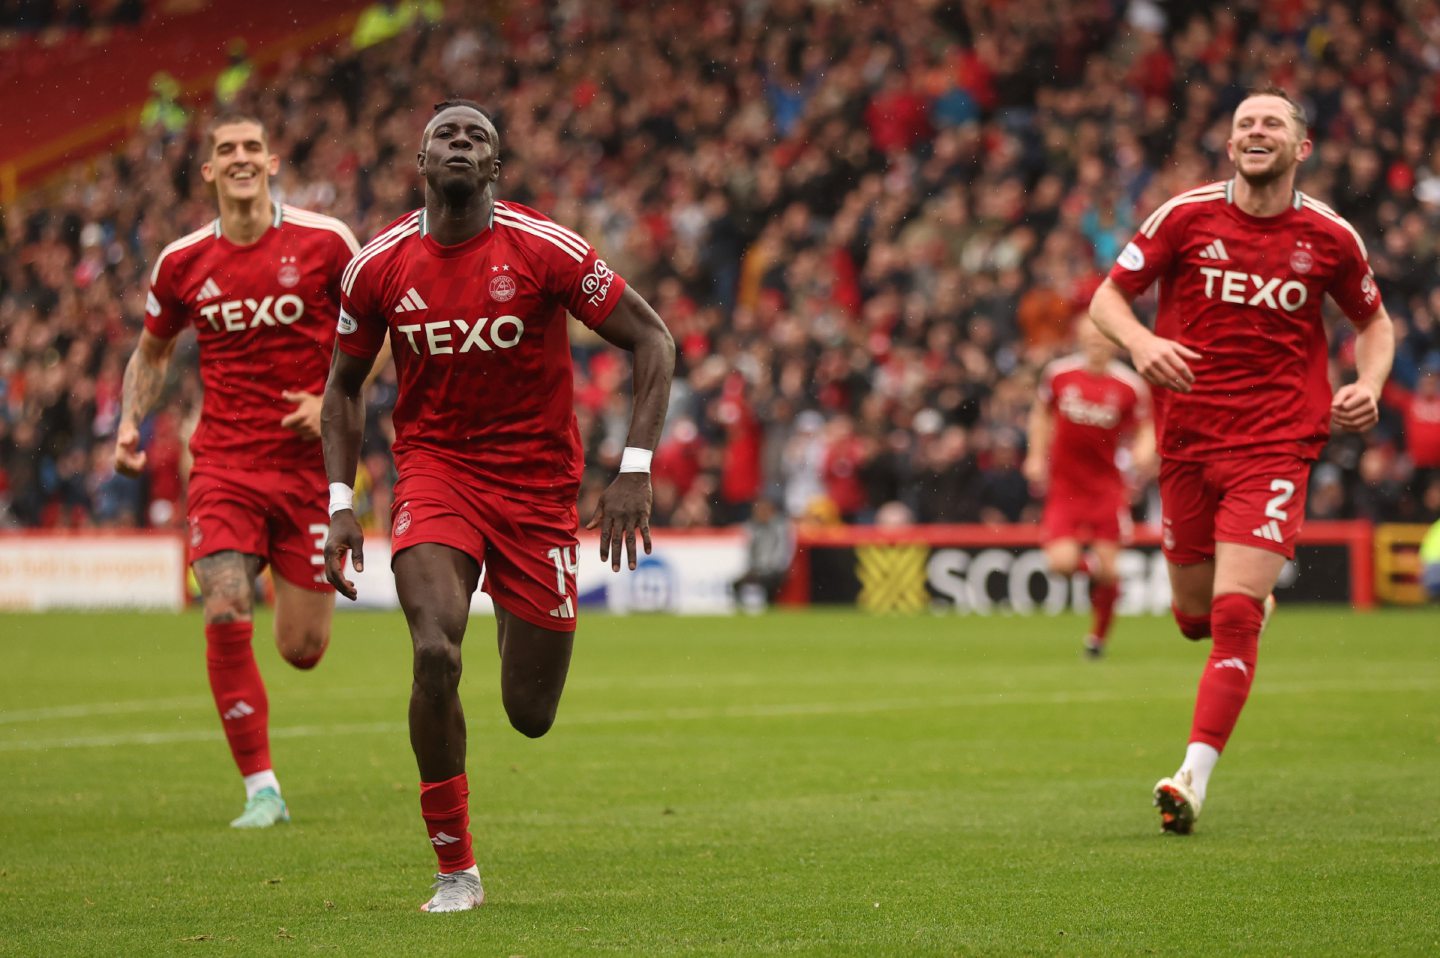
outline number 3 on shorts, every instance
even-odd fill
[[[1271,492],[1279,492],[1266,503],[1265,516],[1284,522],[1288,519],[1288,514],[1282,507],[1295,493],[1295,484],[1291,481],[1284,479],[1273,479],[1270,485]]]

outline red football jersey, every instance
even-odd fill
[[[319,440],[305,440],[279,424],[296,407],[282,398],[284,390],[322,393],[327,378],[338,312],[341,274],[359,247],[351,231],[340,220],[276,203],[272,225],[255,243],[240,247],[222,236],[219,220],[166,246],[153,266],[145,326],[154,335],[169,339],[191,324],[197,329],[204,396],[201,419],[189,443],[197,465],[281,471],[296,468],[324,468]]]
[[[515,497],[544,500],[573,499],[578,491],[584,461],[573,409],[573,378],[566,310],[591,329],[602,324],[619,301],[625,285],[583,238],[523,205],[496,202],[492,226],[461,244],[443,247],[428,234],[423,209],[404,216],[374,238],[346,268],[337,347],[364,360],[376,355],[388,328],[398,377],[398,397],[392,418],[395,431],[393,450],[401,476],[427,471],[447,478],[457,472],[478,486]]]
[[[1049,452],[1050,495],[1075,500],[1104,497],[1113,498],[1123,493],[1125,482],[1115,459],[1120,441],[1150,415],[1150,391],[1142,378],[1123,363],[1112,361],[1103,373],[1090,372],[1083,356],[1069,356],[1048,364],[1042,375],[1037,397],[1051,412],[1052,434]]]
[[[1233,204],[1231,180],[1182,193],[1155,210],[1121,254],[1109,277],[1124,291],[1136,296],[1158,279],[1160,286],[1156,333],[1197,351],[1202,357],[1190,363],[1197,379],[1188,395],[1159,389],[1155,402],[1160,450],[1167,458],[1195,460],[1267,452],[1286,452],[1314,460],[1329,437],[1330,389],[1321,299],[1328,293],[1355,325],[1364,326],[1382,305],[1363,243],[1355,230],[1329,207],[1298,191],[1286,212],[1266,219],[1250,216]]]

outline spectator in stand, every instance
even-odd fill
[[[825,424],[844,415],[853,422],[858,490],[845,509],[858,522],[895,500],[926,516],[979,518],[976,496],[997,460],[988,435],[1023,426],[1036,368],[1068,344],[1068,320],[1140,220],[1169,196],[1223,176],[1225,120],[1241,90],[1279,80],[1324,118],[1306,174],[1306,189],[1359,228],[1402,337],[1396,381],[1414,387],[1420,366],[1440,352],[1440,104],[1432,90],[1440,40],[1418,6],[1357,19],[1345,4],[1315,6],[1303,32],[1278,27],[1275,15],[1201,4],[1128,4],[815,4],[786,0],[760,4],[654,5],[519,4],[492,18],[469,2],[373,4],[378,29],[357,30],[352,48],[293,57],[247,83],[235,103],[261,116],[290,162],[274,186],[282,200],[346,220],[363,239],[422,201],[393,155],[410,150],[414,104],[442,99],[458,76],[486,95],[524,151],[506,167],[507,194],[571,223],[661,309],[680,348],[674,411],[695,423],[695,478],[654,521],[692,524],[744,517],[755,497],[773,493],[795,517],[823,490]],[[203,182],[190,172],[201,125],[193,116],[170,131],[145,126],[111,155],[92,158],[0,211],[0,488],[9,488],[4,524],[147,522],[157,492],[181,514],[182,462],[151,478],[136,520],[60,483],[58,465],[72,446],[85,449],[87,490],[106,481],[88,451],[114,437],[114,358],[135,340],[143,312],[143,269],[178,227],[196,229],[213,215]],[[577,397],[589,460],[581,498],[598,497],[617,450],[613,406],[630,370],[576,336]],[[1361,454],[1374,445],[1402,446],[1413,459],[1423,444],[1397,405],[1374,440],[1333,439],[1322,460],[1336,466],[1343,516],[1378,505],[1360,480]],[[364,456],[374,508],[384,510],[392,477],[385,427],[394,382],[382,376],[372,388]],[[182,343],[167,390],[179,398],[179,432],[199,401],[193,348]],[[740,437],[715,417],[720,404],[748,408],[759,426]],[[1415,481],[1385,512],[1423,516],[1424,487]],[[0,82],[36,53],[21,35],[22,56],[0,61]],[[965,503],[948,505],[928,482],[937,475]],[[757,464],[726,475],[727,449]],[[47,371],[56,366],[61,404],[47,398]],[[730,371],[744,377],[737,394],[721,398]]]

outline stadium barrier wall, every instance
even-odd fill
[[[582,533],[577,550],[576,586],[578,605],[583,609],[601,609],[619,613],[656,612],[683,614],[722,614],[735,610],[730,584],[743,573],[745,562],[744,538],[738,530],[675,531],[656,530],[653,539],[654,549],[650,555],[641,554],[632,573],[623,559],[620,573],[613,572],[608,562],[600,561],[597,535]],[[376,537],[365,542],[365,572],[351,574],[358,591],[357,606],[366,608],[391,609],[400,607],[390,569],[390,542]],[[478,589],[472,602],[472,613],[491,612],[490,597]]]
[[[876,612],[1053,613],[1089,606],[1083,576],[1072,583],[1046,573],[1036,526],[939,525],[891,529],[868,527],[800,527],[796,558],[780,600],[787,605],[845,604]],[[84,533],[24,532],[0,534],[0,608],[20,610],[126,608],[180,609],[185,603],[185,546],[178,533]],[[598,557],[598,536],[583,534],[578,548],[577,595],[579,607],[625,613],[725,614],[736,609],[730,585],[745,568],[745,539],[739,529],[689,531],[656,529],[653,554],[640,556],[637,570],[615,573]],[[1277,594],[1285,601],[1342,603],[1368,609],[1374,603],[1374,559],[1378,540],[1368,522],[1311,522],[1304,530],[1295,561],[1286,565]],[[1143,533],[1121,555],[1122,613],[1167,612],[1171,596],[1157,536]],[[366,541],[366,572],[355,574],[361,608],[398,609],[387,539],[375,536]],[[489,597],[477,591],[473,611],[490,612]]]
[[[1078,574],[1072,582],[1047,571],[1037,525],[938,525],[897,528],[861,527],[804,527],[797,536],[797,555],[780,600],[788,605],[843,604],[874,612],[1047,613],[1088,610],[1088,578]],[[1286,563],[1275,593],[1283,601],[1345,604],[1364,609],[1374,606],[1373,527],[1366,521],[1314,521],[1304,527],[1294,561]],[[1119,559],[1122,588],[1119,610],[1122,614],[1167,613],[1172,599],[1158,534],[1139,531]]]
[[[124,608],[137,609],[181,610],[186,602],[186,549],[179,533],[139,532],[106,534],[90,531],[71,534],[48,532],[8,532],[0,536],[0,609],[19,611],[41,611],[58,608],[92,610]]]
[[[1421,543],[1430,527],[1423,524],[1380,524],[1375,528],[1374,543],[1376,592],[1379,600],[1388,604],[1419,605],[1427,601],[1422,582],[1422,565],[1419,553]]]

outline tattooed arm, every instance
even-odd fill
[[[163,339],[143,329],[139,342],[127,365],[123,380],[122,409],[116,436],[115,465],[118,472],[131,476],[138,476],[146,465],[146,454],[139,449],[139,424],[155,405],[162,389],[167,369],[176,344],[176,338]]]

